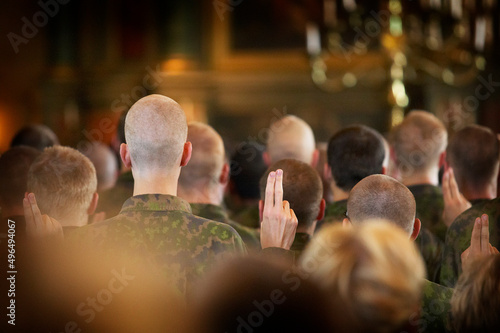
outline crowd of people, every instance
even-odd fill
[[[500,160],[499,137],[487,127],[470,124],[449,138],[444,124],[430,112],[413,110],[386,137],[366,125],[352,125],[333,133],[327,144],[316,143],[312,128],[299,117],[287,114],[271,124],[265,148],[254,142],[244,142],[229,150],[213,126],[197,122],[187,123],[183,109],[173,99],[160,95],[149,95],[137,101],[123,116],[117,128],[117,150],[95,141],[83,151],[60,145],[56,135],[44,125],[29,125],[12,139],[11,148],[0,156],[0,188],[2,267],[2,293],[15,292],[1,303],[7,313],[1,325],[3,332],[325,332],[500,332],[500,225],[500,201],[497,197]]]

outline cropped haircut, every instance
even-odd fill
[[[372,175],[365,178],[356,185],[350,193],[347,204],[347,213],[350,220],[353,224],[360,224],[368,220],[375,219],[383,219],[391,222],[399,226],[409,234],[412,234],[416,212],[416,204],[414,196],[406,186],[393,178],[385,175]]]
[[[441,121],[430,112],[422,111],[412,111],[406,115],[402,123],[394,129],[394,135],[392,136],[394,149],[396,154],[396,164],[403,174],[407,174],[416,171],[425,171],[434,166],[438,166],[440,154],[445,151],[447,143],[447,132],[445,127]]]
[[[383,164],[385,156],[385,150],[383,138],[378,132],[364,125],[353,125],[345,128],[333,135],[329,142],[327,151],[328,159],[328,163],[331,169],[332,176],[337,186],[348,193],[359,181],[367,176],[374,174],[381,174],[383,170]]]
[[[457,333],[465,333],[482,332],[491,333],[500,331],[500,318],[499,314],[500,304],[500,255],[496,254],[477,259],[471,263],[471,266],[463,272],[458,281],[451,300],[451,311],[453,319],[453,325]]]
[[[31,165],[28,175],[28,191],[35,194],[41,212],[61,221],[76,217],[81,218],[85,217],[93,196],[97,188],[97,180],[95,168],[90,160],[81,153],[71,147],[55,146],[54,147],[46,148]]]
[[[342,314],[349,327],[344,331],[353,332],[399,332],[409,325],[408,321],[412,314],[419,308],[425,274],[424,262],[415,245],[402,230],[383,220],[378,220],[373,223],[367,223],[356,228],[346,228],[339,224],[326,226],[312,239],[301,259],[300,266],[303,271],[310,275],[312,280],[325,290],[335,304],[342,307]]]
[[[308,164],[297,160],[289,159],[285,159],[272,164],[260,180],[260,187],[261,199],[265,201],[265,190],[267,182],[267,178],[270,172],[279,169],[283,169],[283,200],[287,200],[290,204],[290,208],[293,209],[297,217],[299,225],[309,226],[315,221],[319,213],[319,208],[323,193],[323,185],[320,177],[317,171]]]
[[[500,150],[498,138],[492,130],[486,127],[477,125],[469,125],[457,132],[451,139],[446,150],[448,163],[454,169],[455,175],[459,184],[467,183],[476,188],[481,188],[487,185],[496,176],[495,174],[499,160]]]

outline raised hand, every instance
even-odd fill
[[[489,241],[489,218],[487,214],[483,214],[480,218],[476,218],[473,229],[471,239],[471,245],[463,252],[461,256],[462,264],[462,270],[466,270],[470,262],[479,257],[494,254],[498,254],[499,252],[496,248],[491,245]]]
[[[261,222],[261,246],[263,249],[269,247],[277,247],[286,249],[290,249],[294,239],[298,223],[298,221],[293,209],[291,209],[288,201],[283,201],[283,171],[279,169],[275,172],[270,172],[267,181],[263,213],[263,219]]]
[[[460,192],[457,185],[453,170],[452,168],[448,168],[443,175],[442,187],[443,191],[444,204],[443,219],[444,223],[449,227],[458,216],[463,212],[471,207],[471,204]]]
[[[47,215],[42,215],[37,204],[36,199],[34,193],[27,193],[23,200],[23,204],[24,212],[26,223],[26,232],[27,236],[31,238],[35,238],[39,239],[49,237],[54,237],[59,239],[63,239],[63,232],[61,224],[56,220],[52,218]]]

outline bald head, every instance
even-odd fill
[[[269,158],[271,164],[282,159],[295,159],[308,164],[314,164],[317,157],[315,157],[315,140],[313,132],[310,126],[304,120],[292,115],[288,115],[275,122],[271,125],[269,137],[267,144],[267,151]]]
[[[129,151],[134,175],[152,173],[167,173],[180,165],[183,149],[187,136],[187,124],[185,115],[179,104],[172,99],[165,96],[154,94],[140,99],[130,108],[125,121],[125,136]]]
[[[188,133],[187,140],[191,142],[193,148],[189,164],[182,168],[181,174],[179,180],[179,185],[183,191],[195,190],[200,186],[211,186],[211,184],[217,184],[225,161],[225,151],[223,141],[219,134],[210,126],[199,122],[192,122],[188,124]]]
[[[401,227],[410,234],[413,232],[416,210],[416,205],[414,197],[408,188],[393,178],[385,175],[371,175],[362,180],[351,190],[347,205],[347,213],[352,224],[359,224],[371,219],[385,219]]]
[[[439,162],[440,154],[444,152],[447,144],[447,132],[445,127],[441,121],[435,116],[429,112],[423,111],[412,111],[406,115],[403,121],[395,130],[393,138],[393,142],[396,155],[396,163],[404,175],[414,171],[425,171],[438,166]]]

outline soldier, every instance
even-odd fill
[[[415,240],[419,233],[421,225],[420,220],[416,217],[416,204],[415,199],[407,187],[391,177],[383,175],[371,175],[359,182],[351,191],[347,205],[347,216],[342,223],[347,226],[362,224],[374,219],[381,219],[386,220],[397,225],[405,231],[411,240]],[[450,301],[453,290],[427,280],[425,280],[423,291],[422,318],[417,322],[421,329],[427,329],[431,331],[441,331],[450,325],[447,320],[447,316],[450,309]]]
[[[444,242],[447,227],[442,218],[444,206],[442,190],[438,187],[439,181],[439,168],[445,164],[445,151],[447,143],[447,132],[442,122],[431,113],[423,111],[411,111],[406,116],[401,124],[395,128],[392,136],[392,147],[393,159],[402,183],[407,186],[414,195],[417,205],[417,217],[422,221],[422,225],[427,228]]]
[[[181,168],[187,164],[190,158],[192,149],[191,143],[187,141],[187,126],[185,114],[177,102],[167,97],[159,95],[149,95],[136,102],[128,112],[125,123],[126,144],[121,145],[120,154],[125,166],[131,167],[134,179],[134,195],[125,202],[120,213],[111,219],[83,228],[78,232],[78,240],[89,241],[92,246],[99,246],[112,252],[121,251],[130,256],[131,260],[149,260],[158,265],[180,292],[189,296],[192,285],[227,254],[245,253],[244,245],[240,237],[233,228],[225,224],[209,220],[193,215],[189,203],[177,196],[177,186]]]
[[[239,233],[248,249],[256,250],[260,248],[259,236],[257,230],[248,228],[240,225],[229,218],[226,210],[222,205],[223,197],[229,177],[229,166],[226,161],[224,145],[221,137],[211,126],[197,122],[192,122],[188,124],[188,133],[187,140],[192,143],[193,148],[190,162],[182,168],[178,185],[178,196],[190,203],[193,214],[199,216],[216,221],[225,223],[230,225]]]
[[[261,199],[259,203],[259,208],[261,221],[264,213],[264,205],[266,194],[266,188],[268,176],[271,172],[281,169],[283,174],[283,198],[290,206],[294,211],[298,221],[297,231],[290,249],[295,253],[295,258],[298,258],[310,240],[315,230],[317,221],[323,218],[325,206],[325,201],[322,197],[323,191],[321,179],[317,171],[307,164],[294,159],[283,159],[271,165],[260,181]]]

